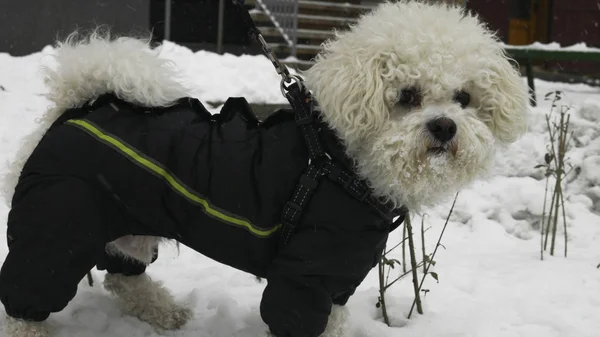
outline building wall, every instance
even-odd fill
[[[496,0],[492,1],[486,0],[468,0],[466,4],[467,9],[476,12],[483,21],[487,23],[488,27],[497,32],[498,37],[505,41],[508,39],[509,27],[509,20],[511,8],[511,0]]]
[[[558,42],[563,46],[567,46],[579,43],[584,42],[591,47],[600,47],[600,3],[595,0],[572,0],[566,1],[554,0],[553,18],[550,35],[552,41]],[[572,62],[563,61],[559,62],[550,62],[547,67],[554,70],[597,76],[600,76],[600,62]]]
[[[467,8],[474,11],[494,30],[498,32],[498,36],[505,42],[509,43],[510,22],[516,20],[530,21],[531,28],[534,32],[526,36],[528,44],[535,41],[544,42],[558,42],[562,44],[569,44],[585,42],[589,45],[600,46],[600,3],[596,0],[467,0]]]
[[[171,11],[172,20],[171,25],[171,40],[195,50],[201,49],[205,50],[216,51],[217,44],[219,1],[215,0],[172,0]],[[223,52],[238,54],[256,54],[261,53],[260,48],[249,37],[246,27],[242,24],[241,19],[233,7],[232,0],[225,0],[223,30]],[[153,29],[154,36],[156,41],[162,41],[164,37],[165,0],[150,0],[150,25]]]
[[[564,46],[585,42],[588,46],[600,47],[600,6],[597,0],[475,0],[468,0],[467,8],[476,12],[489,26],[493,30],[497,31],[499,37],[506,43],[521,44],[527,44],[538,41],[543,43],[552,42],[557,42]],[[600,76],[600,63],[575,61],[546,62],[538,59],[535,64],[549,70],[555,70],[570,73]]]
[[[38,51],[64,37],[76,29],[89,30],[101,25],[107,25],[114,34],[125,35],[148,36],[151,32],[156,42],[163,41],[164,27],[165,0],[0,0],[0,52],[9,53],[16,56],[26,55]],[[171,40],[194,49],[216,50],[218,18],[218,0],[172,0],[172,13]],[[233,11],[230,0],[226,0],[224,32],[224,51],[238,54],[245,53],[259,54],[261,49],[252,45],[244,27]]]
[[[77,28],[90,29],[100,24],[110,25],[115,33],[125,34],[134,33],[148,33],[149,21],[149,0],[23,0],[19,1],[9,0],[0,0],[0,52],[7,52],[13,55],[25,55],[41,50],[44,46],[53,44],[57,37],[62,38]]]
[[[554,5],[552,30],[551,34],[552,40],[563,44],[572,44],[581,42],[585,42],[591,46],[600,47],[600,3],[595,0],[581,0],[557,1],[555,0]]]

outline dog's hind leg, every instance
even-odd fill
[[[121,274],[112,274],[108,273],[105,277],[104,284],[105,289],[111,292],[121,299],[125,313],[135,317],[152,325],[158,328],[170,330],[177,329],[184,325],[193,315],[193,311],[189,308],[177,303],[168,290],[159,282],[153,280],[145,273],[138,275],[128,276]]]
[[[111,292],[121,300],[124,312],[158,328],[170,330],[181,328],[193,315],[192,310],[176,302],[172,295],[160,282],[154,281],[145,273],[145,265],[137,261],[118,255],[107,254],[100,268],[108,270],[104,282],[105,289]]]
[[[9,337],[35,337],[47,336],[50,332],[43,323],[51,313],[61,311],[76,294],[79,283],[94,266],[98,257],[102,254],[106,242],[110,240],[109,230],[106,226],[106,219],[111,216],[110,210],[105,208],[103,195],[86,183],[76,178],[35,176],[24,178],[17,188],[8,220],[7,240],[9,252],[0,271],[0,299],[4,305],[9,318],[6,322],[5,331]]]

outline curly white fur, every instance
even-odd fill
[[[344,337],[348,336],[348,331],[349,323],[348,319],[349,315],[349,312],[346,306],[333,305],[328,320],[327,325],[325,331],[318,337]],[[264,337],[275,337],[273,334],[266,330]]]
[[[123,100],[142,106],[154,107],[171,105],[180,98],[189,96],[189,89],[184,86],[185,79],[172,61],[160,57],[159,50],[150,49],[149,39],[144,40],[128,37],[111,38],[110,33],[97,30],[91,34],[84,36],[76,32],[72,34],[63,42],[58,43],[53,58],[56,62],[54,67],[47,66],[42,68],[45,75],[45,82],[49,90],[47,97],[53,104],[39,120],[37,129],[23,139],[21,145],[4,178],[2,192],[7,204],[10,203],[23,166],[49,127],[66,110],[79,107],[105,93],[113,93]],[[111,252],[117,251],[125,255],[148,264],[152,257],[152,252],[160,238],[139,236],[127,236],[109,244],[107,248]]]
[[[130,235],[126,235],[111,242],[106,245],[106,250],[108,254],[121,256],[126,259],[130,258],[138,261],[146,265],[150,264],[154,256],[154,252],[158,247],[159,243],[164,239],[158,237],[150,236]]]
[[[415,210],[435,204],[487,171],[493,153],[492,148],[496,140],[505,143],[512,142],[525,131],[525,114],[528,108],[527,86],[510,63],[496,37],[474,16],[457,7],[440,4],[431,5],[415,1],[399,1],[383,4],[362,18],[348,32],[336,33],[336,38],[324,44],[324,50],[316,59],[316,65],[304,73],[307,85],[313,92],[323,112],[323,118],[345,143],[349,157],[354,159],[359,174],[370,183],[376,194]],[[427,149],[438,145],[424,125],[435,117],[447,117],[453,119],[458,127],[456,136],[450,146],[451,150],[442,155],[432,155]],[[422,103],[412,109],[397,104],[401,89],[417,88],[422,96]],[[471,95],[471,103],[464,109],[453,100],[454,93],[462,89]]]
[[[11,317],[7,317],[5,321],[4,327],[4,331],[7,337],[49,337],[53,335],[53,330],[47,321],[37,322],[27,321],[20,319],[16,319]]]
[[[348,321],[349,312],[346,306],[333,305],[331,312],[328,319],[327,325],[325,330],[320,337],[346,337],[348,334],[349,319]]]
[[[121,274],[106,274],[104,282],[105,289],[113,293],[121,300],[124,312],[129,315],[136,317],[158,328],[170,330],[178,329],[188,322],[193,316],[193,312],[190,308],[176,303],[173,297],[167,289],[163,287],[161,283],[153,280],[145,273],[137,276],[125,276]]]

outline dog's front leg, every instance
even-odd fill
[[[347,307],[338,305],[333,305],[331,312],[329,316],[327,325],[325,330],[320,337],[346,337],[348,328],[348,319],[349,313]]]
[[[337,305],[333,305],[332,308],[325,331],[318,337],[347,337],[348,325],[348,315],[349,317],[348,309],[344,306]],[[263,337],[278,337],[267,331]]]
[[[180,328],[194,315],[191,309],[176,303],[173,297],[170,293],[160,282],[154,281],[145,273],[133,276],[126,276],[122,274],[112,274],[108,273],[105,278],[104,287],[122,300],[125,314],[126,313],[159,328],[171,330]]]

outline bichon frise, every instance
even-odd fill
[[[268,279],[260,307],[261,316],[275,337],[344,336],[345,304],[380,257],[386,241],[401,205],[415,211],[438,203],[489,170],[495,144],[510,143],[524,132],[528,98],[527,86],[507,58],[499,41],[474,15],[446,5],[403,1],[383,4],[359,20],[349,31],[337,33],[304,76],[320,108],[319,139],[329,158],[327,167],[308,162],[308,148],[291,111],[281,111],[259,123],[241,97],[228,100],[220,114],[210,115],[179,81],[179,74],[170,62],[160,58],[147,42],[130,38],[112,39],[95,34],[83,39],[74,35],[56,49],[57,68],[46,69],[52,107],[43,117],[38,131],[26,137],[6,181],[6,196],[12,203],[8,221],[8,255],[0,273],[0,298],[9,316],[5,329],[10,337],[48,336],[47,316],[63,309],[76,294],[77,284],[92,267],[107,271],[105,287],[123,301],[124,311],[161,329],[178,329],[192,317],[191,310],[176,302],[166,289],[145,274],[145,267],[155,259],[160,238],[173,239],[217,261]],[[300,219],[294,228],[281,223],[282,216]],[[280,234],[288,230],[285,245],[280,245]],[[298,208],[310,196],[310,204]]]

